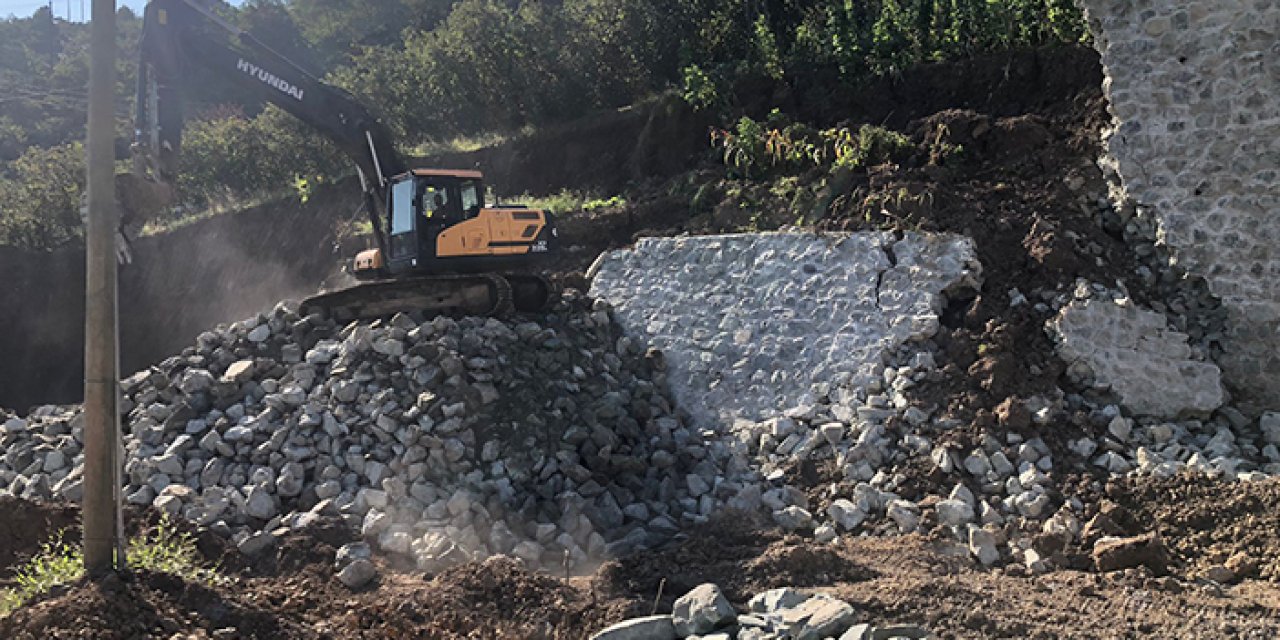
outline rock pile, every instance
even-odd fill
[[[152,506],[230,535],[248,553],[269,547],[280,527],[302,527],[322,513],[338,513],[384,551],[412,555],[423,568],[500,553],[521,557],[533,566],[581,568],[595,558],[659,540],[712,512],[706,489],[685,476],[710,456],[700,433],[685,427],[666,395],[662,355],[618,333],[605,306],[569,292],[553,310],[533,321],[441,317],[426,321],[401,314],[387,321],[336,326],[321,317],[300,317],[289,306],[200,335],[194,347],[124,381],[122,413],[127,417],[125,494],[129,503]],[[82,425],[78,411],[49,408],[4,422],[0,477],[14,495],[79,498]]]
[[[915,386],[940,380],[947,364],[944,350],[932,341],[945,295],[972,282],[981,269],[971,261],[967,245],[943,236],[908,234],[895,243],[876,233],[818,239],[800,234],[647,240],[601,259],[592,292],[614,302],[620,323],[635,339],[664,345],[676,394],[692,398],[694,416],[706,424],[719,424],[727,448],[746,460],[746,468],[706,467],[689,477],[720,495],[722,482],[741,487],[728,502],[735,507],[764,510],[778,526],[830,542],[844,535],[886,534],[943,528],[982,565],[1012,560],[1034,571],[1046,570],[1059,545],[1032,544],[1051,540],[1084,542],[1084,505],[1057,484],[1061,472],[1172,474],[1186,470],[1255,480],[1280,469],[1268,426],[1278,419],[1268,413],[1256,424],[1228,405],[1214,366],[1158,313],[1117,304],[1126,295],[1084,282],[1056,291],[1011,292],[1012,305],[1031,305],[1038,315],[1057,318],[1046,329],[1057,335],[1076,392],[1008,399],[979,425],[978,437],[953,435],[971,430],[914,398]],[[797,478],[796,469],[817,463],[834,466],[836,476],[815,487]],[[896,290],[911,290],[915,303],[898,306],[882,304]],[[840,350],[841,365],[827,346],[856,335],[859,347]],[[755,369],[761,359],[786,365],[768,376]],[[782,337],[802,347],[785,352],[773,348]],[[932,470],[922,482],[920,468]],[[677,270],[680,278],[659,276]]]
[[[755,595],[748,603],[747,612],[739,614],[715,584],[707,583],[698,586],[676,600],[671,615],[658,615],[624,621],[594,634],[591,640],[674,640],[678,638],[708,640],[776,640],[786,638],[794,640],[822,640],[828,638],[843,640],[886,640],[899,638],[918,639],[930,637],[927,631],[918,627],[902,626],[875,627],[859,622],[860,616],[851,604],[824,594],[806,594],[790,588],[777,588]]]

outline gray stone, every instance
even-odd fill
[[[813,518],[810,512],[798,506],[792,505],[776,511],[773,514],[774,521],[783,529],[789,531],[793,531],[811,528],[814,523]]]
[[[837,537],[837,533],[834,527],[827,525],[820,525],[814,529],[814,538],[817,543],[822,544],[828,543],[834,541]]]
[[[366,542],[352,542],[344,545],[338,549],[335,558],[335,569],[339,571],[355,560],[360,559],[370,559],[372,556],[372,549]]]
[[[911,502],[904,500],[893,500],[888,503],[886,510],[886,515],[895,522],[902,533],[909,533],[915,531],[919,523],[919,510],[918,506]]]
[[[182,507],[182,503],[180,499],[171,495],[160,495],[153,501],[152,506],[171,517],[179,515],[180,511]]]
[[[673,624],[673,619],[671,615],[657,615],[627,620],[613,625],[590,636],[590,640],[674,640],[678,637]]]
[[[271,334],[270,328],[265,324],[260,324],[248,332],[247,337],[248,340],[255,343],[261,343],[267,340]]]
[[[981,527],[969,526],[969,549],[982,565],[987,566],[995,563],[1000,557],[996,544],[995,536]]]
[[[62,452],[56,450],[48,453],[45,458],[43,464],[43,470],[47,472],[53,472],[61,469],[66,466],[66,458]]]
[[[866,640],[924,640],[931,637],[929,632],[925,629],[920,627],[908,625],[890,625],[892,626],[878,627],[873,628]]]
[[[1185,334],[1169,329],[1167,319],[1161,314],[1103,300],[1083,300],[1068,304],[1048,326],[1059,336],[1058,353],[1068,364],[1080,362],[1089,368],[1098,384],[1109,386],[1120,398],[1125,407],[1136,414],[1173,418],[1185,413],[1209,413],[1224,403],[1224,395],[1218,367],[1210,363],[1194,360]]]
[[[710,583],[705,583],[693,589],[676,600],[674,604],[672,617],[675,631],[680,637],[696,634],[708,633],[718,628],[732,624],[736,616],[736,612],[717,586]]]
[[[960,526],[972,521],[974,517],[974,510],[970,503],[957,499],[946,499],[938,502],[935,507],[938,519],[941,524],[948,526]]]
[[[214,384],[214,378],[207,370],[201,369],[189,369],[184,374],[178,386],[184,393],[193,394],[207,390]]]
[[[844,424],[837,422],[832,422],[821,425],[819,431],[826,442],[833,446],[838,445],[843,439],[845,431]]]
[[[338,580],[350,589],[358,589],[370,583],[377,575],[377,571],[375,566],[372,561],[366,558],[357,558],[351,562],[337,574]]]
[[[4,423],[2,428],[5,434],[10,435],[18,433],[27,430],[27,421],[20,418],[14,417],[6,420]]]
[[[818,640],[843,634],[856,620],[856,612],[852,606],[843,601],[823,595],[816,595],[795,606],[781,611],[779,618],[788,635],[796,640]]]
[[[268,520],[275,516],[277,512],[277,508],[271,494],[265,489],[259,486],[255,486],[250,489],[245,501],[244,511],[246,515],[262,520]]]
[[[748,609],[752,612],[764,614],[768,614],[793,607],[805,601],[810,597],[790,588],[776,588],[764,592],[752,597],[748,603]]]
[[[253,556],[258,554],[275,545],[277,541],[276,536],[269,532],[261,531],[247,537],[239,543],[238,549],[243,555]]]
[[[873,635],[873,628],[870,624],[860,623],[852,626],[843,633],[838,640],[874,640]]]
[[[845,531],[855,531],[865,519],[867,514],[851,501],[846,499],[841,498],[834,501],[829,506],[827,511],[829,515],[839,528]]]

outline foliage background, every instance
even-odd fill
[[[727,123],[742,122],[744,96],[768,95],[770,86],[819,101],[835,85],[854,87],[872,77],[895,74],[918,63],[960,58],[990,51],[1082,41],[1087,31],[1073,0],[457,0],[250,0],[238,8],[221,4],[219,12],[313,73],[355,93],[385,118],[405,149],[444,145],[461,138],[509,134],[579,117],[593,110],[622,106],[657,92],[675,90],[697,108],[712,110]],[[88,26],[55,20],[45,7],[28,17],[0,20],[0,243],[46,250],[78,239],[87,71]],[[236,88],[202,72],[188,89],[188,119],[178,187],[186,208],[205,206],[216,197],[255,197],[347,171],[347,162],[308,128],[279,111],[238,95]],[[126,8],[119,12],[118,158],[127,158],[140,19]]]

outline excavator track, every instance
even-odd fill
[[[544,310],[552,299],[555,292],[553,284],[545,276],[537,275],[508,273],[503,276],[510,285],[515,310],[524,313],[534,313]]]
[[[505,277],[495,274],[476,274],[472,275],[437,275],[371,282],[332,292],[318,294],[303,301],[300,310],[305,315],[320,312],[339,322],[384,317],[401,312],[419,312],[428,317],[440,315],[505,316],[516,310],[511,285]]]
[[[436,275],[370,282],[331,292],[318,294],[303,301],[301,307],[303,315],[320,312],[339,322],[384,317],[400,313],[418,312],[427,317],[442,315],[504,317],[514,312],[535,313],[546,308],[554,293],[553,284],[544,276],[525,274],[467,274],[463,275]]]

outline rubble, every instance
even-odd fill
[[[1059,336],[1058,353],[1069,366],[1070,373],[1095,388],[1114,391],[1125,407],[1135,414],[1164,418],[1174,418],[1187,414],[1207,414],[1223,404],[1224,397],[1218,366],[1194,357],[1185,334],[1169,329],[1167,319],[1159,313],[1137,309],[1132,303],[1124,304],[1098,299],[1072,301],[1048,325]]]
[[[518,320],[397,317],[338,326],[318,316],[301,317],[289,306],[202,334],[191,349],[123,382],[122,411],[126,428],[125,494],[133,504],[152,505],[205,526],[228,530],[249,554],[269,547],[271,530],[306,522],[305,514],[318,508],[336,512],[381,551],[411,555],[425,569],[506,552],[535,566],[588,568],[611,551],[649,545],[708,515],[730,486],[718,481],[699,433],[686,427],[665,392],[664,372],[653,369],[642,346],[619,334],[605,306],[571,293],[546,315]],[[39,499],[70,495],[82,461],[83,418],[77,409],[46,408],[5,422],[0,478],[12,494]]]
[[[672,618],[676,634],[681,637],[697,634],[705,634],[733,623],[736,617],[734,609],[715,584],[705,583],[696,587],[676,600],[673,606]]]
[[[758,396],[735,398],[734,410],[707,424],[673,400],[667,389],[691,385],[686,356],[658,349],[632,330],[644,307],[621,295],[622,308],[570,291],[548,314],[509,320],[398,317],[338,326],[318,316],[301,317],[289,306],[202,334],[191,349],[125,381],[127,501],[180,516],[230,536],[247,553],[261,553],[281,527],[299,529],[321,512],[339,515],[376,550],[411,557],[423,571],[504,553],[538,569],[585,571],[606,558],[653,546],[729,507],[750,513],[821,544],[837,544],[845,536],[941,532],[985,567],[1012,561],[1041,572],[1057,561],[1030,544],[1038,531],[1080,542],[1084,505],[1058,486],[1059,472],[1169,475],[1189,471],[1256,480],[1280,471],[1280,414],[1265,414],[1256,422],[1230,406],[1193,418],[1166,418],[1129,411],[1109,387],[1003,400],[992,414],[988,432],[961,447],[946,436],[958,423],[913,396],[914,390],[939,378],[948,358],[931,336],[947,287],[968,286],[979,272],[962,241],[909,234],[889,245],[885,234],[826,237],[775,233],[743,247],[739,237],[655,241],[636,249],[640,262],[676,251],[709,278],[716,260],[747,255],[760,273],[782,273],[770,260],[803,265],[797,275],[825,285],[876,262],[877,312],[875,345],[857,365]],[[79,497],[83,419],[74,408],[44,407],[23,418],[4,418],[0,481],[12,494],[41,500]],[[1085,283],[1072,291],[1028,293],[1048,310],[1104,296],[1107,289]],[[820,461],[831,465],[837,476],[825,487],[805,486],[796,465]],[[666,341],[675,348],[716,344],[733,353],[726,329]],[[1066,449],[1053,450],[1036,430],[1069,429]],[[821,296],[821,291],[783,288],[761,294],[765,306],[777,295]],[[858,254],[845,271],[827,251]],[[736,302],[729,317],[765,319]],[[926,485],[910,479],[922,465],[934,474]],[[783,247],[802,247],[814,273]],[[929,294],[909,300],[900,291],[919,285]],[[778,370],[814,373],[808,360]]]
[[[749,599],[747,612],[739,615],[721,593],[717,585],[705,582],[679,598],[674,602],[672,615],[657,615],[623,621],[591,636],[591,640],[646,640],[667,638],[745,640],[819,640],[833,638],[861,640],[875,638],[929,638],[927,631],[917,627],[899,626],[874,627],[865,623],[858,624],[859,616],[855,608],[846,602],[822,593],[806,594],[791,588],[776,588],[756,595]]]
[[[613,625],[590,636],[590,640],[674,640],[678,637],[674,628],[671,615],[657,615],[641,618],[637,618],[623,621]]]

